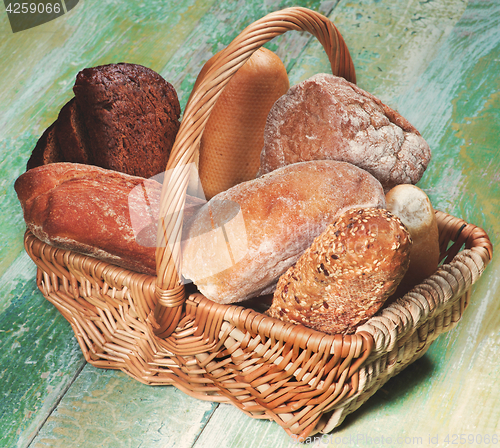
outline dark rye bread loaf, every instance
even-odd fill
[[[149,178],[164,170],[179,127],[180,107],[175,89],[157,73],[150,69],[136,64],[118,63],[83,69],[78,75],[73,89],[75,96],[62,108],[56,121],[52,126],[53,130],[39,140],[27,165],[28,169],[47,163],[60,162],[72,162],[89,164],[138,176]]]

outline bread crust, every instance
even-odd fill
[[[170,152],[179,127],[180,106],[174,88],[153,70],[139,65],[119,63],[84,69],[78,73],[73,90],[89,136],[90,148],[90,158],[95,165],[133,175],[149,178],[165,170]]]
[[[410,253],[410,262],[409,269],[396,290],[395,297],[401,297],[414,287],[436,272],[439,262],[440,254],[438,225],[432,204],[426,193],[418,187],[413,185],[397,185],[386,194],[387,209],[400,218],[410,233],[413,242]]]
[[[206,297],[220,303],[233,303],[273,291],[279,276],[286,271],[321,232],[341,213],[352,207],[385,207],[385,198],[380,183],[367,172],[347,163],[332,161],[309,161],[286,166],[254,180],[245,182],[215,196],[187,223],[186,236],[183,246],[183,275],[194,282]]]
[[[36,145],[27,163],[27,170],[31,169],[35,167],[51,163],[59,162],[61,159],[61,153],[56,134],[56,123],[54,122],[45,130]]]
[[[155,254],[157,226],[160,204],[161,184],[156,181],[88,165],[68,163],[54,163],[32,169],[20,176],[15,183],[15,189],[22,207],[27,228],[39,239],[52,246],[81,253],[134,271],[155,276],[156,270]],[[187,220],[204,201],[187,195],[184,215]]]
[[[422,176],[430,160],[431,154],[429,146],[416,129],[401,115],[384,104],[374,96],[342,78],[326,74],[318,74],[290,88],[287,94],[280,98],[271,109],[266,124],[259,174],[263,174],[288,164],[307,160],[328,159],[349,162],[368,171],[380,181],[386,191],[398,184],[405,183],[415,184]]]
[[[344,213],[319,236],[300,258],[279,280],[268,315],[286,321],[304,325],[310,328],[330,334],[353,333],[357,327],[375,314],[394,291],[408,268],[411,239],[408,232],[399,219],[386,210],[355,208]]]
[[[126,173],[132,175],[149,178],[164,171],[179,128],[180,107],[176,92],[172,85],[151,69],[135,64],[118,63],[88,68],[78,73],[74,87],[75,96],[61,108],[57,119],[38,141],[27,164],[27,170],[47,163],[68,162],[89,164]]]
[[[266,48],[259,48],[233,76],[222,92],[212,110],[201,139],[199,159],[199,172],[205,195],[209,199],[219,193],[239,183],[255,178],[259,168],[260,156],[264,142],[264,130],[268,114],[275,101],[288,91],[289,85],[286,69],[279,57]],[[193,90],[195,91],[208,70],[220,56],[218,52],[203,66]]]
[[[90,145],[86,129],[82,119],[81,113],[76,102],[75,98],[72,98],[61,110],[56,121],[56,133],[58,142],[61,152],[61,161],[86,164],[90,163],[89,147]]]

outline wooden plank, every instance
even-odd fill
[[[374,94],[389,105],[415,82],[435,57],[440,46],[464,12],[467,2],[463,0],[409,1],[390,1],[361,0],[342,2],[328,16],[343,35],[352,56],[357,74],[357,85]],[[300,62],[290,74],[291,82],[296,83],[317,73],[330,72],[329,65],[319,44],[313,42],[301,56]]]
[[[300,446],[291,439],[280,426],[270,421],[251,418],[232,405],[226,404],[220,404],[194,445],[193,448],[204,448],[208,447],[227,448],[233,447],[244,448],[251,448],[255,447],[264,448],[282,448],[294,446]]]
[[[22,254],[0,280],[0,369],[0,433],[2,437],[1,445],[6,447],[27,446],[85,363],[83,356],[70,327],[55,308],[42,297],[35,284],[35,267],[27,255]]]
[[[80,375],[32,443],[32,447],[68,448],[93,447],[121,448],[166,446],[184,448],[191,447],[199,435],[200,430],[211,416],[216,404],[198,400],[190,397],[173,387],[154,387],[144,385],[119,371],[101,370],[87,364]]]

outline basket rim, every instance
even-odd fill
[[[359,337],[363,338],[364,344],[373,345],[381,349],[380,344],[376,344],[377,337],[374,333],[380,336],[380,331],[372,324],[383,315],[394,315],[409,314],[403,310],[408,301],[413,301],[427,289],[431,289],[459,265],[468,270],[477,270],[477,275],[469,275],[453,294],[463,294],[473,285],[491,260],[493,252],[493,246],[486,232],[481,228],[446,213],[436,210],[441,243],[443,237],[454,243],[440,255],[443,262],[435,273],[421,284],[416,286],[404,296],[385,307],[357,329],[355,333],[344,335],[335,334],[331,335],[292,323],[280,321],[253,309],[247,308],[240,304],[222,304],[214,302],[198,292],[189,295],[186,303],[197,306],[210,307],[212,313],[223,313],[225,317],[236,322],[239,315],[245,314],[245,320],[253,321],[253,331],[265,333],[268,337],[277,338],[294,333],[300,329],[301,334],[297,344],[302,348],[324,344],[331,345],[339,344],[339,336],[348,346],[352,342],[359,343]],[[42,254],[38,267],[61,278],[69,272],[55,272],[47,265],[54,260],[67,266],[70,264],[79,266],[81,270],[88,272],[87,276],[91,282],[103,278],[112,285],[123,285],[129,287],[139,287],[149,290],[152,298],[156,276],[138,273],[86,255],[55,247],[38,239],[27,229],[25,235],[25,247],[32,260],[34,251]],[[150,303],[151,309],[140,316],[144,321],[151,320],[155,303]],[[426,319],[430,316],[421,314],[421,318]],[[472,260],[464,264],[463,258]],[[385,349],[391,344],[387,343]],[[46,248],[49,252],[45,253]]]

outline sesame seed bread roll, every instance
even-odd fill
[[[332,161],[311,161],[286,166],[262,177],[239,184],[217,195],[201,208],[186,225],[185,236],[182,251],[182,272],[185,278],[192,280],[206,297],[216,302],[224,304],[243,301],[247,299],[272,292],[278,279],[302,254],[319,234],[340,214],[352,207],[385,207],[385,198],[381,184],[367,172],[348,163]]]
[[[439,232],[434,210],[430,200],[424,191],[413,185],[406,184],[396,186],[386,194],[387,209],[400,218],[410,232],[413,243],[410,253],[410,266],[395,294],[401,296],[436,272],[438,266],[440,253],[439,244]]]
[[[255,178],[260,165],[260,155],[264,142],[264,129],[268,113],[276,100],[288,91],[289,85],[286,69],[279,57],[266,48],[259,48],[234,75],[223,90],[212,111],[201,139],[199,161],[200,178],[207,199],[239,183]],[[217,52],[205,65],[201,71],[195,84],[194,90],[207,71],[221,54]]]
[[[286,321],[304,325],[310,328],[330,334],[353,333],[358,325],[363,323],[376,313],[397,287],[408,267],[411,242],[409,234],[399,219],[386,210],[373,208],[363,209],[356,208],[348,211],[332,224],[319,236],[300,258],[279,280],[268,315]]]

